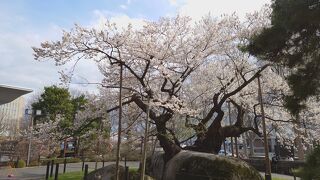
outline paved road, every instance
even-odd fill
[[[35,167],[19,168],[15,169],[4,167],[5,168],[0,168],[0,180],[43,180],[45,177],[46,170],[46,166],[37,166]],[[82,167],[82,163],[69,163],[71,164],[67,164],[66,171],[67,172],[81,171]],[[279,174],[272,174],[272,177],[275,177],[287,180],[293,180],[292,176],[283,175]],[[139,162],[127,162],[128,167],[137,167],[139,166]],[[85,162],[87,163],[84,163],[89,165],[89,170],[93,170],[95,166],[95,162]],[[59,167],[60,174],[63,170],[63,165],[62,163]],[[115,163],[116,162],[105,162],[105,166],[108,165]],[[98,162],[98,168],[102,167],[102,162]],[[7,174],[12,174],[15,176],[10,178],[9,178]],[[124,162],[121,162],[121,165],[124,165]],[[261,172],[261,175],[264,176],[264,173]],[[299,178],[296,179],[299,180]]]
[[[35,166],[37,167],[17,168],[13,169],[13,168],[4,167],[0,169],[0,180],[43,180],[45,177],[46,170],[46,166]],[[82,163],[71,163],[66,165],[66,172],[68,172],[81,171],[82,167]],[[139,162],[127,162],[127,166],[132,167],[137,167],[139,166]],[[84,163],[89,165],[89,170],[93,170],[95,167],[95,163],[93,162],[88,162]],[[63,164],[59,164],[59,172],[61,173],[63,170]],[[105,166],[108,165],[115,163],[116,162],[105,162]],[[102,162],[99,162],[97,168],[103,167],[102,166]],[[15,176],[9,178],[7,174],[12,174]],[[119,164],[124,165],[124,161]],[[55,172],[55,166],[54,168],[53,172],[54,170]]]

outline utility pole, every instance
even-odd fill
[[[122,63],[123,63],[121,60],[120,65],[120,79],[119,96],[119,114],[118,131],[118,138],[117,147],[117,151],[116,156],[117,154],[116,161],[116,180],[119,180],[120,178],[120,170],[119,166],[120,158],[120,150],[121,136],[121,132],[122,114],[122,87],[123,71],[123,67]]]
[[[148,139],[149,123],[150,106],[150,93],[148,96],[147,113],[147,115],[145,123],[145,127],[144,140],[143,147],[142,164],[141,171],[140,180],[144,180],[145,178],[145,170],[146,164],[147,148]]]
[[[264,140],[265,162],[265,180],[271,180],[271,166],[269,158],[269,153],[268,142],[266,130],[265,117],[263,105],[262,92],[260,78],[260,76],[258,76],[258,94],[261,111],[262,119],[263,130]]]

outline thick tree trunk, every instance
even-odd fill
[[[163,149],[165,153],[164,158],[165,162],[169,161],[171,158],[181,151],[181,148],[170,139],[168,134],[167,133],[165,125],[165,123],[158,123],[156,124],[157,132],[158,132],[157,137],[159,141],[161,146]]]
[[[222,118],[223,120],[224,112],[220,110],[217,110],[218,114],[215,118],[213,122],[206,131],[206,133],[200,134],[197,135],[197,139],[194,144],[194,145],[184,148],[188,150],[197,151],[211,153],[217,154],[221,149],[221,146],[225,139],[225,137],[222,130],[221,123]],[[204,131],[205,129],[201,130]]]
[[[242,84],[232,91],[223,95],[224,96],[220,97],[221,93],[225,90],[224,87],[218,93],[214,94],[212,101],[213,102],[213,106],[207,114],[201,121],[198,125],[192,125],[197,134],[197,139],[193,145],[183,149],[212,153],[216,154],[220,151],[222,143],[223,143],[226,137],[239,137],[243,133],[250,130],[254,131],[257,135],[261,136],[261,134],[258,130],[258,126],[254,127],[243,127],[243,121],[244,109],[234,101],[229,98],[239,92],[260,75],[261,72],[269,66],[269,64],[266,64],[252,76],[248,80],[243,76],[245,80]],[[234,125],[227,126],[225,127],[221,127],[221,122],[223,119],[224,113],[222,109],[223,104],[225,103],[228,98],[232,104],[236,107],[238,112],[237,119]],[[214,114],[217,114],[213,121],[207,130],[205,127],[207,123],[210,121]],[[233,81],[231,79],[230,83]]]
[[[156,115],[156,113],[151,109],[149,109],[149,118],[153,120],[154,120],[156,126],[157,132],[157,137],[160,143],[160,145],[163,149],[165,153],[164,159],[165,157],[165,162],[169,161],[172,157],[181,151],[181,147],[172,140],[176,137],[170,138],[168,132],[167,134],[166,122],[172,118],[172,116],[173,112],[167,111],[160,115]],[[146,103],[143,102],[142,99],[139,95],[136,94],[132,96],[132,101],[134,101],[137,106],[146,113],[147,113],[147,107]]]
[[[215,128],[214,126],[213,132],[209,133],[207,133],[207,135],[203,142],[201,146],[202,146],[202,152],[204,152],[218,154],[218,153],[221,149],[221,146],[225,138],[220,132],[221,126],[216,126]]]
[[[208,128],[204,134],[198,134],[197,139],[194,144],[194,145],[184,148],[184,149],[188,150],[204,152],[217,154],[221,149],[221,147],[226,137],[240,137],[241,134],[250,130],[254,132],[258,135],[261,136],[261,134],[258,130],[257,128],[249,127],[243,127],[242,118],[242,116],[238,116],[236,121],[234,125],[227,126],[223,127],[221,127],[221,122],[223,118],[224,114],[224,112],[220,110],[217,110],[218,115],[215,118],[213,122]]]

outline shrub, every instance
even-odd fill
[[[32,161],[31,161],[29,165],[30,166],[39,166],[41,164],[36,160]]]
[[[319,179],[320,179],[320,146],[318,146],[313,150],[314,151],[307,156],[307,157],[305,166],[297,170],[296,173],[299,176],[304,180]]]
[[[26,164],[24,160],[19,160],[17,164],[17,168],[22,168],[26,167]]]
[[[64,162],[64,158],[50,158],[48,159],[42,159],[41,161],[41,165],[45,165],[48,163],[46,162],[51,162],[51,160],[54,160],[54,164],[55,163],[63,164]],[[81,162],[81,159],[79,158],[66,158],[66,162],[69,163],[76,163]]]

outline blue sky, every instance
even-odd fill
[[[177,14],[188,15],[195,19],[199,18],[210,11],[211,15],[218,16],[223,13],[229,13],[236,12],[242,17],[248,12],[260,9],[265,3],[269,3],[269,0],[198,0],[0,0],[0,56],[1,60],[0,67],[0,84],[4,84],[30,88],[38,92],[46,86],[59,83],[59,76],[58,71],[66,67],[56,67],[52,61],[38,62],[33,59],[31,46],[39,46],[40,42],[47,40],[55,40],[60,39],[62,29],[69,30],[76,23],[85,26],[93,26],[97,24],[101,18],[108,18],[119,24],[125,24],[129,22],[137,23],[143,20],[156,20],[160,17],[165,16],[173,16]],[[78,77],[82,77],[94,82],[99,81],[101,77],[94,64],[80,64],[77,70]],[[72,87],[81,90],[93,90],[95,87],[74,86]]]

